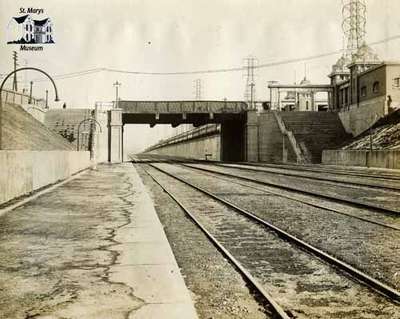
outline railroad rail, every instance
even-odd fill
[[[400,302],[400,292],[361,271],[346,263],[307,243],[274,225],[258,217],[253,213],[247,210],[243,209],[221,197],[209,192],[205,189],[195,185],[153,164],[146,164],[146,165],[168,176],[193,189],[222,204],[257,224],[260,225],[273,232],[286,241],[306,251],[343,271],[351,276],[355,282],[361,282],[375,291],[387,297],[392,301],[396,303]],[[257,281],[235,258],[199,221],[182,202],[150,173],[144,169],[146,172],[163,190],[167,192],[170,196],[191,218],[225,255],[242,273],[265,298],[268,302],[275,310],[276,314],[282,318],[289,318],[287,314],[279,304],[272,299],[271,294],[265,291],[262,286]],[[278,307],[275,309],[276,304]]]
[[[309,199],[307,200],[303,198],[296,197],[295,195],[285,194],[278,191],[268,190],[231,180],[234,178],[255,184],[266,186],[271,186],[269,183],[260,181],[245,177],[227,173],[211,170],[190,165],[191,164],[177,163],[184,167],[204,172],[213,176],[218,179],[225,180],[230,182],[236,184],[261,191],[265,193],[271,194],[294,201],[314,207],[318,208],[338,214],[344,215],[350,217],[390,229],[397,231],[400,231],[400,226],[393,225],[376,220],[371,219],[360,216],[347,212],[343,209],[336,208],[332,207],[328,204],[324,204],[322,201],[318,203]],[[301,190],[296,190],[297,193],[303,193],[310,196],[309,192],[301,192]],[[230,178],[230,180],[223,178],[219,176],[224,176]],[[311,194],[314,196],[320,196],[315,194]],[[372,208],[376,209],[375,207]]]
[[[209,239],[227,258],[239,271],[242,275],[265,300],[272,308],[275,314],[278,318],[285,319],[291,319],[282,308],[264,288],[228,250],[222,245],[190,211],[186,206],[169,191],[150,173],[145,169],[143,169],[152,179],[158,185],[172,198],[201,230]],[[153,165],[149,164],[150,166],[154,167]]]
[[[303,187],[298,187],[286,184],[285,186],[281,183],[275,182],[269,179],[260,180],[257,176],[251,177],[241,176],[236,173],[235,177],[255,183],[266,186],[270,186],[288,191],[290,191],[308,195],[310,195],[325,199],[335,202],[341,202],[353,205],[354,206],[370,209],[374,209],[376,210],[394,215],[398,215],[400,212],[400,208],[396,206],[397,207],[384,207],[381,205],[369,202],[364,201],[357,198],[351,198],[343,196],[336,194],[332,194],[324,193],[306,189]],[[210,171],[214,173],[219,173],[222,175],[233,176],[233,174],[221,172],[214,169],[209,169],[202,167],[198,167],[191,164],[187,164],[194,168],[195,167],[201,170],[206,171]],[[241,169],[232,167],[231,169],[236,169],[242,171],[253,172],[245,168]],[[216,165],[216,167],[221,167],[227,169],[230,167],[224,167],[220,165]],[[259,173],[264,173],[271,174],[271,173],[260,171],[256,171]],[[342,189],[345,184],[342,183]]]
[[[297,171],[321,173],[329,173],[337,175],[354,176],[359,177],[376,178],[378,179],[387,178],[400,181],[400,173],[392,172],[376,169],[371,169],[351,167],[346,168],[342,167],[331,167],[327,165],[319,164],[314,164],[310,165],[304,164],[283,164],[261,163],[238,162],[233,164],[248,166],[262,167],[267,168],[272,168],[290,170]]]
[[[349,185],[361,186],[365,186],[373,188],[380,188],[389,190],[400,191],[400,178],[392,177],[387,177],[383,178],[375,175],[360,176],[356,176],[353,174],[340,173],[344,177],[332,176],[337,174],[335,173],[326,171],[322,176],[320,175],[321,171],[314,171],[298,169],[296,170],[270,167],[262,165],[241,164],[212,163],[215,165],[223,167],[242,169],[258,172],[272,173],[285,176],[306,178],[314,180],[327,181]],[[351,176],[356,177],[357,181],[345,178]],[[306,172],[311,172],[312,175],[303,173]],[[317,177],[315,173],[319,174]],[[366,179],[372,179],[369,181]]]

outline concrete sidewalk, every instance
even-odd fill
[[[0,217],[0,318],[147,318],[197,318],[194,306],[150,198],[132,164],[100,165],[97,171],[88,171],[77,178],[7,213]]]

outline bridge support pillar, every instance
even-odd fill
[[[122,109],[113,109],[109,111],[109,162],[114,163],[121,163],[123,160],[123,134],[122,113]]]
[[[258,116],[256,111],[250,110],[252,111],[247,111],[247,115],[246,132],[245,137],[246,135],[246,160],[250,162],[259,162],[259,131]]]

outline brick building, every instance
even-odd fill
[[[381,61],[378,57],[368,45],[363,44],[352,57],[351,61],[342,56],[332,68],[332,73],[329,75],[332,89],[329,108],[333,111],[339,112],[339,115],[348,131],[356,135],[364,131],[381,117],[385,116],[394,110],[400,108],[400,62],[393,62]]]

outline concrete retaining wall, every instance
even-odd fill
[[[205,154],[212,154],[206,158],[210,160],[220,160],[220,153],[221,155],[220,146],[220,136],[218,133],[217,135],[213,135],[199,138],[165,146],[161,148],[153,150],[148,153],[153,154],[164,155],[177,156],[189,158],[194,159],[205,159]]]
[[[67,178],[76,173],[90,166],[90,156],[89,152],[60,151],[0,151],[0,167],[3,167],[0,171],[0,205],[15,198],[28,194],[45,186]]]
[[[378,97],[364,102],[360,102],[358,106],[356,105],[351,105],[349,109],[345,109],[338,113],[344,127],[347,133],[357,136],[366,130],[372,125],[381,117],[387,115],[388,111],[386,103],[385,96],[381,97]]]
[[[400,151],[390,150],[377,150],[372,152],[365,150],[324,150],[322,156],[322,164],[335,165],[353,166],[372,167],[392,169],[400,169]]]

